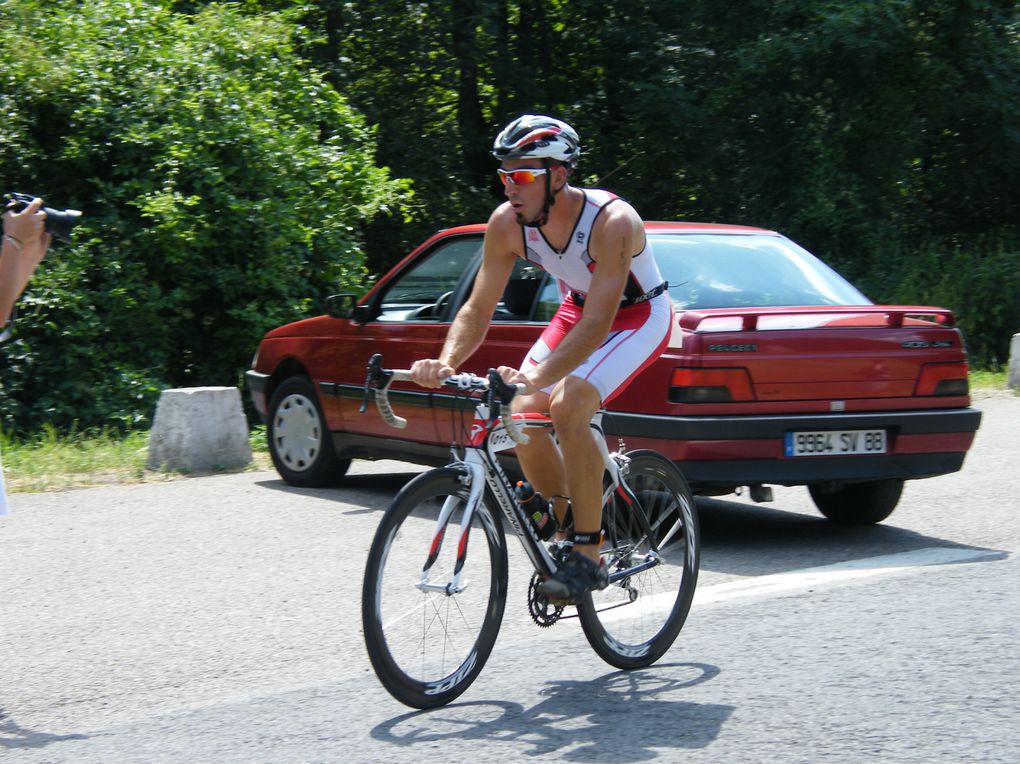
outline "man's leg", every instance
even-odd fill
[[[601,403],[599,392],[593,385],[577,377],[568,376],[554,389],[550,403],[550,415],[553,420],[560,448],[565,457],[562,461],[572,508],[575,532],[599,535],[601,527],[602,500],[602,478],[604,467],[590,422]],[[598,561],[600,543],[586,544],[575,543],[574,549],[594,560]]]
[[[568,504],[565,497],[569,496],[568,484],[562,455],[551,433],[544,430],[534,429],[528,432],[530,442],[526,445],[517,445],[515,450],[523,473],[533,487],[550,501],[559,523],[563,525]],[[531,412],[548,414],[550,397],[547,393],[539,392],[534,394],[515,398],[513,402],[514,413]]]
[[[573,515],[574,543],[570,556],[559,566],[553,576],[539,584],[538,589],[555,602],[574,602],[587,591],[605,588],[608,584],[608,572],[600,560],[602,475],[604,467],[590,422],[600,403],[600,395],[594,386],[578,377],[569,376],[556,386],[551,396],[550,411],[562,452],[566,482],[570,492]]]

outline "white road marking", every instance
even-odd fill
[[[697,586],[692,605],[692,609],[742,598],[779,596],[793,592],[840,584],[870,577],[914,572],[920,568],[1002,557],[1003,553],[992,550],[952,547],[930,547],[905,552],[846,561],[839,563],[761,576],[749,577],[717,584]],[[675,600],[675,592],[661,592],[638,599],[646,615],[671,608]],[[605,610],[601,618],[604,624],[634,616],[632,611],[625,607],[617,610]],[[520,622],[531,621],[530,617],[521,616]],[[568,608],[568,613],[574,613],[573,608]]]
[[[743,579],[697,588],[693,603],[695,607],[746,597],[767,597],[870,577],[901,573],[922,567],[943,565],[985,558],[998,554],[987,550],[950,547],[930,547],[906,552],[860,559],[782,573]]]

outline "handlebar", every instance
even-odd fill
[[[498,409],[500,419],[509,437],[516,443],[524,445],[531,439],[512,416],[509,405],[514,396],[524,390],[525,386],[521,384],[512,385],[505,383],[495,369],[489,369],[487,378],[468,373],[455,374],[443,380],[443,385],[465,392],[484,391],[493,420]],[[364,389],[365,393],[360,412],[365,413],[370,392],[374,393],[377,408],[384,421],[391,426],[401,429],[407,426],[407,420],[395,413],[388,399],[388,388],[393,381],[412,381],[411,372],[407,370],[381,368],[382,354],[374,354],[368,364]]]

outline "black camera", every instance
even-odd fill
[[[59,210],[48,207],[41,207],[42,211],[46,214],[45,223],[45,231],[58,240],[67,243],[71,243],[71,231],[78,223],[82,213],[78,210],[70,209]],[[35,197],[26,194],[16,193],[9,193],[5,210],[16,212],[22,212]]]

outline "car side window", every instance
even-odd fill
[[[391,283],[382,298],[381,307],[377,320],[385,322],[408,321],[433,321],[438,320],[451,299],[473,260],[481,252],[481,238],[461,236],[442,243],[410,266]]]

